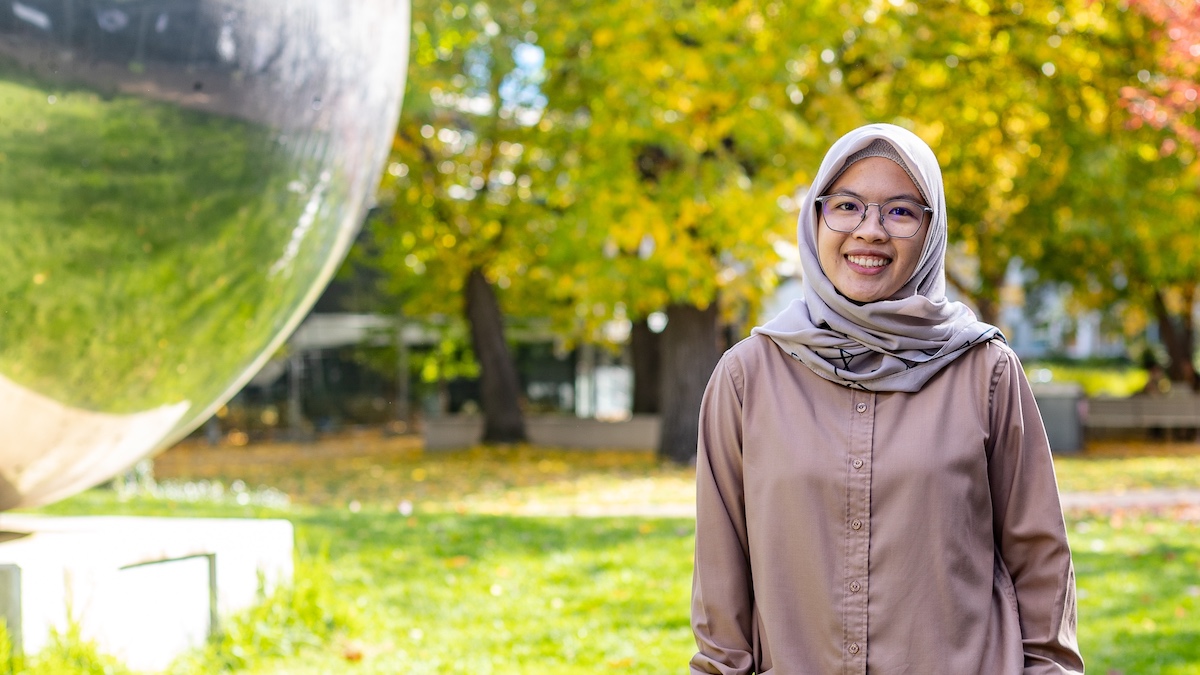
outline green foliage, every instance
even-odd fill
[[[478,266],[495,285],[509,315],[548,317],[570,339],[603,340],[597,328],[608,319],[639,318],[675,302],[705,307],[719,297],[746,313],[775,281],[776,242],[790,238],[793,216],[778,207],[814,168],[821,139],[797,106],[806,86],[786,63],[823,33],[808,15],[779,3],[736,2],[731,7],[685,6],[663,1],[652,8],[633,2],[534,5],[502,2],[455,5],[430,0],[414,3],[414,38],[405,109],[381,192],[390,214],[374,223],[372,240],[360,248],[356,259],[384,272],[383,286],[414,316],[459,315],[466,273]]]
[[[100,652],[95,643],[83,637],[77,624],[71,622],[63,633],[52,628],[48,644],[34,656],[26,660],[24,664],[14,663],[11,672],[15,675],[64,675],[68,673],[72,675],[133,675],[132,671],[128,670],[116,659]]]
[[[565,148],[538,134],[528,119],[536,113],[538,71],[517,63],[517,53],[533,25],[532,4],[499,2],[458,5],[432,0],[420,0],[413,5],[413,38],[404,109],[380,192],[386,211],[371,223],[372,240],[358,247],[354,255],[357,264],[382,271],[381,289],[410,317],[461,317],[465,284],[470,270],[478,268],[504,292],[506,312],[532,316],[546,308],[541,291],[551,273],[540,263],[547,253],[544,240],[557,226],[552,214],[559,205],[558,170]]]
[[[543,14],[540,43],[546,50],[548,107],[541,124],[545,129],[566,135],[579,161],[568,169],[574,206],[565,213],[572,237],[560,240],[555,259],[563,265],[554,289],[575,306],[578,321],[589,326],[623,312],[636,319],[674,303],[705,308],[721,297],[729,315],[748,314],[775,281],[776,242],[791,241],[794,216],[783,207],[814,170],[827,139],[817,130],[835,126],[828,111],[803,103],[814,82],[805,71],[829,36],[821,16],[831,10],[826,3],[695,3],[626,1],[605,3],[562,2]],[[837,112],[845,125],[855,116],[853,106]]]
[[[222,623],[219,632],[204,649],[180,659],[167,671],[172,675],[200,674],[241,671],[280,659],[290,658],[327,647],[339,636],[356,633],[360,628],[355,608],[348,604],[335,585],[336,574],[329,562],[327,548],[323,548],[317,554],[299,554],[291,582],[277,587],[258,604]]]
[[[8,631],[6,620],[0,618],[0,675],[15,675],[24,669],[24,664],[18,649],[14,649],[13,640]]]
[[[437,322],[427,328],[440,337],[437,342],[427,347],[410,347],[407,353],[409,377],[421,387],[459,378],[477,378],[479,374],[479,365],[472,352],[465,348],[467,337],[461,334],[462,324],[458,322]],[[356,362],[386,377],[394,378],[399,367],[400,353],[395,344],[381,344],[369,338],[354,348],[350,357]],[[394,332],[389,331],[383,339],[394,338]]]

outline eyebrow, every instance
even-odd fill
[[[902,199],[919,203],[923,205],[928,206],[923,198],[907,193],[893,196],[886,199],[881,203]],[[849,189],[838,189],[835,194],[847,194],[856,197],[865,203],[868,199],[861,194]]]

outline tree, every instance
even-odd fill
[[[661,412],[661,396],[658,387],[661,369],[661,333],[657,333],[651,328],[647,319],[632,322],[629,342],[633,369],[632,414],[657,414]]]
[[[1200,99],[1200,3],[1176,0],[1132,0],[1131,6],[1151,20],[1155,26],[1150,34],[1152,40],[1165,46],[1154,71],[1144,70],[1138,72],[1138,84],[1122,87],[1121,101],[1131,114],[1131,125],[1134,129],[1144,123],[1158,129],[1168,129],[1194,147],[1200,147],[1200,129],[1195,116]]]
[[[1195,105],[1188,105],[1186,91],[1195,91],[1196,65],[1179,55],[1198,52],[1195,8],[1148,0],[1131,4],[1136,10],[1110,9],[1104,39],[1111,49],[1099,98],[1110,109],[1102,124],[1083,127],[1067,138],[1072,154],[1058,209],[1060,237],[1052,242],[1048,255],[1096,262],[1084,271],[1069,266],[1045,267],[1056,279],[1066,279],[1089,305],[1119,310],[1130,335],[1154,325],[1166,356],[1168,377],[1197,390],[1200,386],[1195,367],[1196,337],[1194,323],[1200,267],[1200,176],[1195,163]]]
[[[815,166],[824,138],[806,118],[803,62],[826,31],[807,12],[827,11],[831,3],[817,2],[802,9],[780,2],[636,2],[629,0],[601,3],[574,1],[541,8],[547,75],[543,88],[550,104],[541,124],[567,130],[576,157],[569,167],[573,206],[565,215],[576,238],[557,256],[565,271],[556,283],[559,293],[578,307],[577,318],[584,325],[610,319],[618,308],[636,322],[658,310],[669,318],[662,336],[661,400],[663,425],[659,454],[682,462],[695,456],[700,395],[723,346],[719,326],[722,310],[728,315],[754,305],[774,280],[774,243],[781,238],[794,242],[790,216],[776,205],[789,202],[794,189]]]
[[[550,274],[538,264],[546,249],[540,238],[554,229],[557,153],[543,144],[554,139],[537,134],[536,126],[543,100],[537,86],[539,75],[536,50],[524,39],[534,23],[530,3],[497,2],[453,5],[431,0],[414,3],[413,48],[405,107],[381,191],[389,202],[389,216],[374,224],[371,264],[388,272],[386,287],[408,316],[426,317],[463,315],[469,324],[471,345],[480,367],[485,442],[513,442],[525,439],[520,382],[505,338],[505,308],[521,307],[523,298],[536,297]],[[502,304],[497,287],[510,295]]]
[[[1139,84],[1122,88],[1120,97],[1130,114],[1129,126],[1136,130],[1144,123],[1155,129],[1167,130],[1191,146],[1191,152],[1180,152],[1173,138],[1164,138],[1158,148],[1165,159],[1176,155],[1182,163],[1178,176],[1187,181],[1186,174],[1191,174],[1190,194],[1174,201],[1194,202],[1197,190],[1194,152],[1200,149],[1200,122],[1197,118],[1197,108],[1200,97],[1200,6],[1193,2],[1178,2],[1171,0],[1135,0],[1130,4],[1155,23],[1150,36],[1164,47],[1155,64],[1155,70],[1138,70]],[[1160,265],[1171,269],[1166,287],[1155,284],[1148,289],[1161,338],[1168,356],[1168,374],[1173,380],[1189,384],[1193,390],[1200,391],[1200,380],[1195,367],[1196,333],[1193,318],[1196,312],[1197,286],[1200,281],[1200,266],[1188,252],[1197,250],[1194,232],[1196,217],[1192,210],[1191,227],[1184,235],[1186,242],[1174,241],[1191,247],[1184,252],[1174,247],[1170,253],[1181,254],[1183,259]],[[1179,183],[1168,179],[1164,187],[1177,195]],[[1180,223],[1180,213],[1173,213],[1171,222]]]
[[[797,74],[788,72],[780,35],[804,42],[801,34],[781,29],[789,11],[780,3],[738,2],[733,9],[662,2],[663,12],[647,12],[637,3],[566,3],[535,7],[532,3],[418,6],[410,92],[384,190],[391,197],[391,218],[376,231],[377,265],[407,272],[393,275],[389,285],[408,315],[429,316],[463,294],[487,393],[489,373],[504,372],[483,341],[502,335],[496,318],[516,310],[550,317],[564,335],[594,341],[603,322],[666,311],[670,327],[663,335],[664,454],[685,460],[694,454],[699,396],[720,350],[719,298],[729,314],[755,302],[772,280],[773,242],[792,228],[776,203],[787,198],[796,180],[795,164],[812,167],[794,150],[813,140],[795,107],[804,98]],[[523,66],[520,53],[545,48],[545,66]],[[484,408],[491,419],[498,396],[485,398]],[[505,291],[497,303],[495,286]]]

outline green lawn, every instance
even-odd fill
[[[1089,672],[1117,675],[1165,674],[1178,675],[1200,673],[1200,544],[1195,537],[1200,513],[1193,509],[1190,513],[1142,514],[1133,513],[1070,520],[1069,531],[1076,568],[1079,596],[1080,638]]]
[[[252,657],[244,672],[259,673],[680,673],[693,648],[688,619],[693,523],[689,518],[529,516],[533,513],[575,512],[583,502],[604,502],[612,512],[661,508],[669,502],[686,509],[691,470],[659,464],[643,453],[544,452],[527,449],[428,454],[389,442],[342,442],[343,452],[323,446],[172,451],[159,461],[159,497],[97,489],[48,508],[45,513],[127,513],[289,518],[296,526],[302,582],[316,585],[338,619],[333,631],[315,640],[297,640],[293,655]],[[1090,673],[1200,673],[1200,543],[1194,535],[1200,510],[1176,508],[1151,512],[1113,512],[1071,515],[1069,525],[1080,590],[1080,637]],[[1059,460],[1059,477],[1064,486],[1180,484],[1198,458],[1181,456]],[[209,653],[173,672],[213,672],[222,659]],[[288,616],[259,619],[262,633],[280,632],[272,626]],[[236,477],[247,481],[244,492],[229,489]],[[191,498],[180,488],[189,480],[194,487]]]
[[[1055,459],[1056,471],[1061,491],[1125,491],[1149,489],[1173,489],[1200,488],[1200,457],[1174,456],[1150,456],[1134,458],[1106,457],[1064,457]]]

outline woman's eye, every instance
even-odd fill
[[[915,218],[917,213],[911,208],[900,205],[894,205],[888,211],[889,215],[900,218]]]
[[[848,201],[835,204],[834,208],[841,211],[852,212],[858,212],[860,209],[859,205],[852,201]]]

